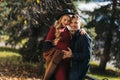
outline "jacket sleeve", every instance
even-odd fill
[[[80,35],[77,41],[77,46],[74,47],[77,47],[78,50],[73,52],[73,59],[76,60],[81,60],[90,59],[92,52],[92,41],[89,35],[87,33],[83,35]]]
[[[46,38],[46,41],[53,41],[55,37],[55,28],[56,27],[52,26],[51,27]]]

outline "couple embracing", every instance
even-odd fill
[[[71,12],[69,9],[66,9],[62,11],[61,12],[57,17],[55,22],[53,26],[51,26],[51,27],[46,38],[44,45],[44,51],[43,55],[45,60],[46,60],[46,69],[43,80],[84,80],[86,74],[88,70],[89,66],[90,59],[92,51],[91,42],[92,42],[90,37],[86,32],[84,29],[80,29],[81,23],[80,17]]]

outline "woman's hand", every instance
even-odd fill
[[[87,34],[86,33],[85,29],[81,28],[83,29],[79,29],[81,30],[79,31],[81,35]]]
[[[62,50],[62,51],[64,54],[63,59],[67,58],[71,58],[72,56],[72,51],[69,47],[67,52],[67,50]]]

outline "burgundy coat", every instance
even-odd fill
[[[69,69],[70,59],[69,58],[65,59],[62,59],[62,60],[57,67],[57,69],[53,63],[51,64],[53,65],[50,64],[51,67],[48,67],[47,71],[48,70],[50,70],[49,73],[52,73],[55,68],[56,68],[55,75],[55,79],[58,80],[68,80],[67,77],[68,77],[68,73],[67,73]],[[68,50],[68,47],[70,47],[71,37],[70,32],[66,27],[62,33],[61,31],[60,38],[60,39],[55,47],[60,50]],[[55,38],[55,27],[53,26],[51,26],[50,31],[49,30],[48,34],[46,38],[46,41],[53,41]],[[48,71],[46,72],[48,75]]]
[[[69,31],[66,27],[64,32],[61,32],[60,37],[61,37],[59,41],[56,46],[56,48],[60,49],[61,50],[69,50],[66,48],[70,47],[71,36]],[[48,40],[53,41],[55,38],[55,28],[56,27],[52,26],[46,38],[46,40]]]

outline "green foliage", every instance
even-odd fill
[[[6,22],[8,22],[8,19],[7,18],[9,13],[11,9],[7,7],[7,2],[5,1],[1,1],[0,4],[0,27],[3,27]]]
[[[73,0],[71,1],[76,1],[87,2],[94,1],[92,0]]]
[[[97,35],[95,32],[95,27],[90,27],[92,28],[88,28],[86,29],[88,34],[90,35],[93,40],[95,40],[95,38]]]
[[[95,46],[98,51],[98,49],[100,50],[104,48],[104,52],[105,50],[104,54],[103,52],[98,53],[100,54],[98,55],[103,54],[107,55],[106,58],[107,60],[105,61],[113,60],[113,57],[115,61],[116,60],[115,64],[113,64],[118,66],[116,67],[120,67],[117,65],[120,65],[120,57],[118,56],[120,53],[119,54],[120,50],[120,46],[119,45],[120,41],[119,39],[120,35],[119,37],[120,31],[119,32],[120,28],[119,25],[120,27],[119,21],[120,23],[119,17],[120,13],[119,15],[120,10],[116,7],[113,11],[111,8],[112,4],[109,4],[109,5],[101,7],[100,9],[97,9],[93,12],[89,14],[92,15],[92,19],[93,17],[92,21],[89,22],[86,27],[93,27],[91,26],[95,27],[95,31],[97,34],[97,36],[95,38],[96,41],[100,41],[104,43],[105,44],[101,46],[101,45],[102,44],[98,45]],[[101,63],[103,63],[102,61]]]
[[[27,40],[23,45],[23,46],[20,50],[20,52],[23,56],[23,60],[30,61],[39,61],[42,56],[42,43],[47,33],[50,28],[51,25],[53,25],[55,20],[56,20],[55,16],[59,15],[58,14],[62,9],[69,8],[72,10],[74,10],[74,7],[70,0],[36,0],[14,0],[10,1],[6,1],[7,5],[7,7],[11,9],[10,14],[9,12],[8,18],[9,22],[5,24],[4,29],[7,34],[8,36],[9,34],[9,38],[7,42],[13,45],[17,45],[25,39],[27,39]]]

